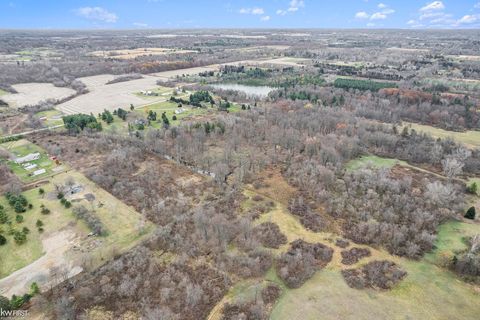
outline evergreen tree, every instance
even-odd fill
[[[466,213],[464,217],[468,219],[474,220],[476,215],[476,211],[475,206],[474,208],[473,206],[469,208]]]

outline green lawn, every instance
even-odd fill
[[[148,100],[153,100],[163,98],[170,98],[170,96],[172,96],[175,89],[174,88],[162,87],[155,87],[157,88],[148,89],[144,91],[150,91],[154,93],[158,94],[158,96],[154,95],[151,96],[145,95],[140,92],[136,92],[135,95],[141,98]],[[180,93],[179,97],[183,97],[185,95]]]
[[[40,158],[36,160],[30,161],[28,163],[37,165],[35,168],[28,170],[23,167],[22,164],[16,164],[13,160],[7,161],[8,165],[15,174],[24,182],[32,182],[49,176],[55,173],[54,170],[57,166],[49,157],[45,150],[36,145],[31,143],[28,140],[22,139],[17,141],[0,144],[0,148],[8,150],[15,158],[38,152],[40,153]],[[34,176],[30,175],[35,171],[40,169],[46,169],[45,173]]]
[[[347,171],[353,171],[366,166],[370,164],[377,168],[390,168],[398,164],[405,165],[409,165],[405,161],[397,160],[399,159],[384,158],[373,155],[369,155],[367,156],[363,156],[359,158],[349,161],[346,166]]]
[[[1,89],[0,90],[0,96],[2,96],[8,94],[10,93]]]
[[[451,260],[456,253],[466,250],[468,247],[466,240],[476,234],[480,234],[480,224],[471,222],[455,221],[449,221],[438,227],[438,232],[435,250],[432,252],[425,255],[425,260],[438,265],[444,265],[447,261]]]
[[[55,110],[49,110],[43,111],[36,113],[36,116],[40,118],[47,118],[42,122],[47,126],[54,126],[63,124],[63,122],[62,118],[63,114],[61,111],[57,110],[53,109]]]

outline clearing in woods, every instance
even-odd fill
[[[418,132],[422,132],[427,133],[436,138],[443,138],[441,139],[451,138],[457,142],[465,144],[467,147],[472,149],[480,147],[480,131],[469,131],[461,132],[449,131],[431,126],[407,122],[403,122],[403,126],[412,129],[416,130]]]

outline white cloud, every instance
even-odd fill
[[[380,12],[377,12],[371,15],[370,20],[383,20],[387,18],[387,15]]]
[[[375,25],[375,23],[370,23],[372,22],[366,24],[368,25],[365,26],[370,27],[374,27]]]
[[[262,16],[260,20],[263,21],[269,21],[270,20],[270,16],[266,15],[268,16]]]
[[[305,4],[303,0],[291,0],[289,4],[289,6],[286,10],[280,9],[279,8],[276,12],[277,15],[285,15],[289,12],[293,13],[298,11],[300,8],[304,8],[305,6]]]
[[[479,9],[480,9],[480,2],[479,2],[475,4],[474,7],[474,8]]]
[[[264,14],[264,10],[263,8],[259,8],[256,7],[252,8],[241,8],[239,11],[239,13],[244,14],[261,15]]]
[[[409,20],[407,23],[407,25],[414,25],[418,23],[414,20]]]
[[[355,18],[360,19],[368,19],[370,17],[369,14],[363,11],[359,11],[361,12],[357,12],[355,15]]]
[[[303,8],[305,5],[303,0],[294,0],[290,1],[290,6],[288,10],[291,11],[296,11],[300,8]]]
[[[459,19],[458,22],[460,24],[469,24],[474,23],[478,21],[480,17],[480,15],[466,15]]]
[[[434,11],[441,10],[445,9],[445,7],[442,1],[434,1],[430,3],[421,8],[420,11],[425,12],[430,11]]]
[[[76,10],[77,15],[78,15],[85,18],[91,20],[95,20],[110,23],[114,23],[118,20],[118,16],[114,13],[110,12],[105,9],[101,7],[83,7]]]
[[[372,14],[370,14],[364,11],[360,11],[355,14],[355,18],[358,19],[369,19],[373,21],[374,20],[383,20],[387,19],[389,15],[395,13],[395,10],[392,9],[388,7],[389,6],[383,3],[379,3],[377,7],[382,10],[379,11]]]

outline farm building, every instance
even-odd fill
[[[46,173],[46,170],[44,169],[41,169],[34,171],[32,175],[35,176],[40,175]]]
[[[30,154],[29,154],[23,157],[16,158],[14,161],[16,164],[21,164],[23,163],[32,161],[37,160],[40,158],[40,153],[38,152]]]

